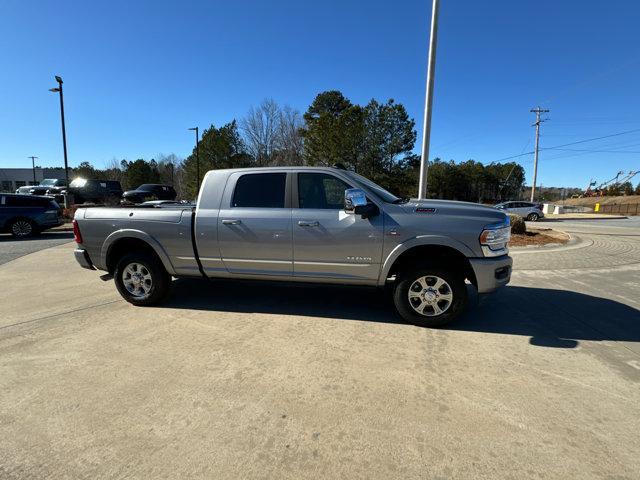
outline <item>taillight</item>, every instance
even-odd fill
[[[83,243],[82,235],[81,234],[77,220],[74,219],[72,223],[73,226],[74,240],[76,243],[81,244]]]

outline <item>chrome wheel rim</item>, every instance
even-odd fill
[[[12,233],[17,236],[29,236],[32,232],[32,225],[28,221],[24,220],[17,220],[12,226]]]
[[[150,271],[145,265],[138,263],[129,263],[124,269],[122,275],[122,282],[127,291],[133,296],[140,299],[148,297],[151,291],[153,284],[152,276]]]
[[[432,275],[428,275],[417,278],[411,285],[408,291],[408,301],[414,311],[421,315],[432,317],[441,315],[449,309],[453,300],[453,292],[449,284],[443,279],[437,276]]]

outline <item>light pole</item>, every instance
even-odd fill
[[[35,163],[35,159],[40,158],[36,156],[31,156],[27,158],[31,158],[32,160],[33,179],[34,185],[36,184],[36,180]]]
[[[188,129],[188,130],[193,131],[195,131],[196,137],[196,154],[197,186],[197,192],[199,192],[200,186],[200,175],[199,154],[199,128],[197,127],[193,127]]]
[[[69,185],[68,164],[67,152],[66,137],[65,120],[64,111],[63,88],[63,81],[61,77],[56,75],[55,78],[58,83],[58,87],[49,89],[52,92],[58,92],[60,101],[61,121],[62,127],[63,149],[64,153],[65,175],[67,189]]]
[[[433,96],[435,76],[436,55],[438,27],[439,5],[439,0],[433,0],[432,17],[430,35],[429,57],[426,88],[425,106],[423,126],[422,153],[420,167],[419,187],[418,198],[425,199],[427,194],[427,184],[428,162]]]

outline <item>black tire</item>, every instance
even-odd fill
[[[395,307],[402,318],[409,323],[425,327],[440,327],[452,321],[465,311],[468,301],[468,296],[463,274],[456,270],[448,270],[441,268],[434,268],[426,267],[401,274],[396,282],[393,295]],[[409,293],[410,288],[417,295],[427,295],[427,291],[434,297],[431,304],[423,303],[426,298],[416,297],[410,300]],[[433,288],[437,285],[434,276],[446,282],[438,289]],[[419,282],[423,277],[427,277],[424,284],[428,288],[422,288]],[[423,305],[422,309],[426,314],[418,313],[412,303],[418,308]],[[451,301],[444,300],[451,294]],[[437,314],[436,306],[443,313]]]
[[[15,238],[27,238],[32,236],[36,234],[37,230],[35,224],[31,220],[24,218],[19,218],[12,221],[9,226],[9,230]]]
[[[118,262],[114,274],[114,280],[118,291],[125,300],[134,305],[141,306],[148,306],[157,304],[163,301],[167,296],[169,292],[171,282],[171,278],[158,258],[145,252],[134,252],[123,256]],[[130,274],[131,270],[127,271],[127,267],[131,266],[132,264],[139,265],[140,273],[143,277],[150,276],[151,282],[150,288],[148,292],[142,290],[147,287],[140,286],[136,294],[129,290],[125,284],[125,278],[131,278]],[[131,288],[131,281],[128,286]]]
[[[539,219],[539,215],[536,213],[531,213],[527,216],[527,220],[530,221],[534,222],[538,220]]]

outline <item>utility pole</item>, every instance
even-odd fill
[[[424,115],[423,124],[422,153],[420,167],[419,188],[418,199],[425,199],[427,194],[428,159],[429,151],[430,135],[432,112],[433,95],[435,76],[436,54],[437,44],[439,6],[439,0],[433,0],[432,17],[430,35],[429,56],[427,77]]]
[[[546,113],[550,111],[547,109],[543,109],[540,107],[538,107],[529,111],[536,114],[536,122],[532,126],[536,126],[536,131],[534,157],[534,172],[533,181],[530,200],[532,203],[534,200],[535,190],[537,178],[537,172],[539,149],[539,134],[540,124],[545,121],[540,118],[541,113]]]
[[[32,163],[33,177],[34,185],[37,184],[36,178],[35,165],[35,159],[40,158],[35,156],[29,156],[31,157],[27,157],[32,159]]]

